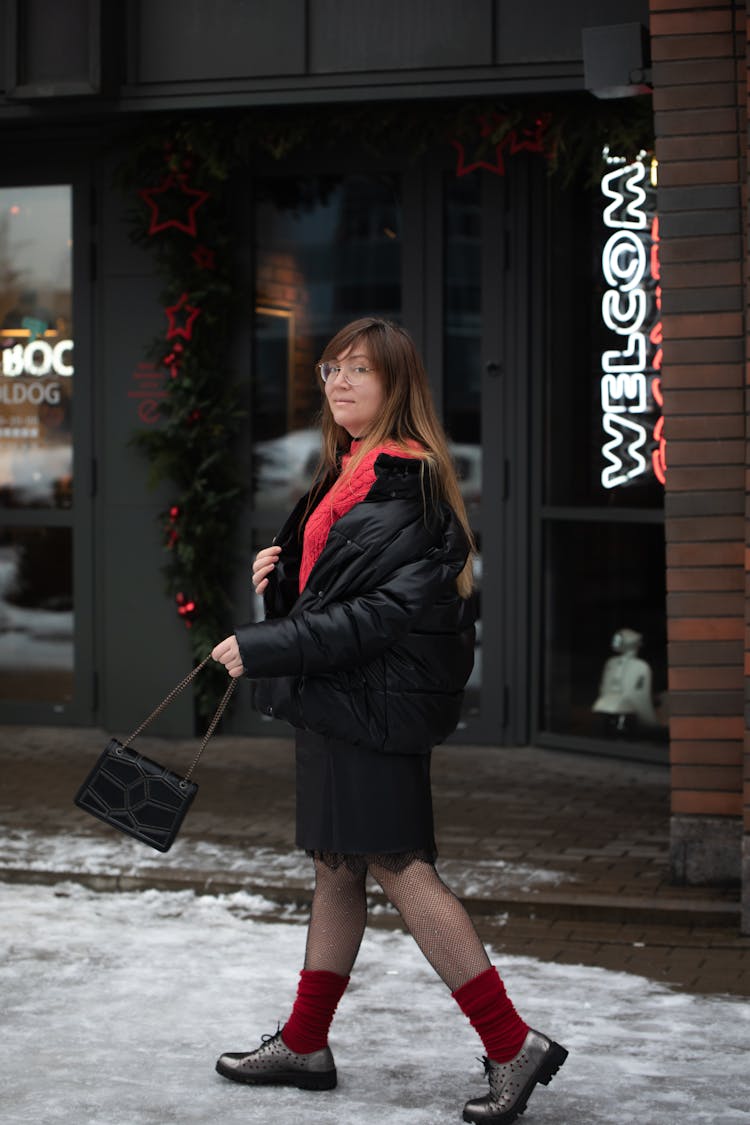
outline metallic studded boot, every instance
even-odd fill
[[[221,1055],[216,1064],[217,1073],[231,1080],[242,1083],[288,1085],[307,1090],[331,1090],[337,1085],[337,1075],[334,1060],[329,1046],[308,1054],[300,1054],[292,1051],[284,1043],[279,1029],[274,1035],[263,1035],[261,1047],[249,1053],[226,1053]]]
[[[540,1033],[530,1029],[519,1053],[506,1063],[499,1063],[484,1057],[485,1073],[489,1079],[490,1092],[483,1097],[471,1100],[464,1107],[463,1120],[477,1125],[508,1125],[524,1112],[529,1097],[537,1083],[548,1085],[568,1056],[567,1050]]]

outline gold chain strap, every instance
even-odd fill
[[[198,665],[175,687],[168,694],[154,710],[123,743],[123,748],[128,747],[131,743],[153,720],[158,717],[201,671],[211,659],[210,654]],[[184,778],[185,782],[189,781],[193,772],[197,765],[203,752],[226,708],[238,682],[238,678],[231,678],[228,686],[211,721],[198,751]]]
[[[231,678],[229,684],[205,735],[202,744],[198,751],[185,776],[185,782],[189,781],[194,770],[225,709],[238,682],[238,678]]]

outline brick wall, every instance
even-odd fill
[[[747,14],[745,4],[650,0],[651,37],[659,192],[664,342],[663,390],[667,455],[666,523],[672,786],[672,848],[674,873],[682,881],[699,882],[739,876],[745,740],[744,689],[746,638],[745,558],[746,554],[746,385],[744,192],[746,143],[746,48]]]
[[[750,82],[748,74],[750,67],[750,3],[747,3],[744,15],[744,64],[738,64],[738,89],[741,97],[741,85],[744,80],[745,88],[745,106],[744,121],[740,121],[744,141],[742,155],[744,166],[741,170],[743,229],[745,240],[745,252],[746,274],[745,297],[746,305],[750,302],[750,281],[748,225],[748,124],[750,120]],[[744,933],[750,933],[750,719],[746,702],[745,711],[743,794],[742,928]],[[746,513],[745,585],[746,594],[744,653],[745,698],[750,700],[750,639],[748,626],[750,622],[750,482],[747,477],[750,464],[750,446],[746,445],[745,465]],[[750,419],[750,340],[747,335],[750,325],[750,316],[746,316],[745,417]],[[750,435],[750,426],[746,426],[746,442]]]

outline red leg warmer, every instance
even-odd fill
[[[529,1028],[519,1016],[506,993],[505,988],[496,968],[491,967],[454,991],[452,995],[481,1038],[487,1057],[496,1062],[503,1063],[513,1058],[521,1049]]]
[[[297,995],[291,1015],[282,1030],[282,1040],[295,1053],[309,1053],[322,1049],[327,1043],[329,1030],[337,1005],[347,986],[350,978],[326,971],[301,970]]]

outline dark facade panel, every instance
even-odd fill
[[[138,374],[152,366],[145,357],[149,341],[164,328],[165,320],[160,299],[161,282],[154,272],[152,254],[131,241],[126,216],[134,201],[114,185],[116,157],[102,167],[100,187],[98,301],[96,323],[97,345],[95,451],[98,464],[98,509],[100,608],[97,617],[97,660],[101,685],[100,722],[112,730],[129,732],[151,711],[164,693],[191,668],[187,633],[165,591],[162,571],[165,555],[158,512],[172,500],[166,485],[153,492],[147,485],[148,463],[129,443],[134,433],[144,425],[138,418],[145,388],[154,387],[151,378],[141,379]],[[191,692],[184,692],[150,730],[153,734],[190,735],[193,728]]]
[[[7,61],[8,53],[7,45],[8,23],[8,8],[9,0],[0,0],[0,92],[5,92],[7,88]]]
[[[63,7],[55,0],[27,0],[16,4],[18,24],[17,46],[19,62],[19,77],[27,83],[53,83],[69,80],[85,81],[89,75],[89,20],[97,14],[88,0],[68,0]]]
[[[100,491],[99,533],[102,610],[98,620],[98,662],[102,687],[101,720],[109,729],[131,730],[191,666],[188,640],[172,600],[165,595],[161,567],[164,561],[163,537],[156,513],[172,500],[166,486],[153,493],[147,486],[147,462],[129,443],[139,426],[138,416],[139,366],[143,361],[144,345],[161,327],[158,280],[152,276],[105,276],[100,288],[99,323],[101,366],[110,376],[99,392],[99,431],[108,435],[98,451]],[[185,735],[193,732],[189,691],[160,717],[152,733]],[[109,273],[109,247],[105,233],[103,260],[105,273]]]
[[[310,70],[312,74],[389,70],[412,70],[447,67],[468,67],[492,64],[492,0],[397,0],[379,0],[374,4],[369,0],[310,0]]]
[[[638,21],[649,27],[649,0],[568,0],[564,3],[547,0],[529,0],[521,5],[514,0],[496,0],[495,49],[496,62],[505,64],[522,62],[553,61],[574,61],[582,59],[581,28],[621,24]]]
[[[245,0],[162,0],[135,0],[134,9],[133,61],[129,80],[142,83],[188,82],[245,77],[302,74],[305,68],[305,0],[273,0],[273,4],[249,3]]]
[[[101,14],[98,0],[66,0],[64,6],[54,0],[5,0],[2,25],[7,70],[5,86],[11,96],[24,99],[90,95],[99,93],[101,85]]]

